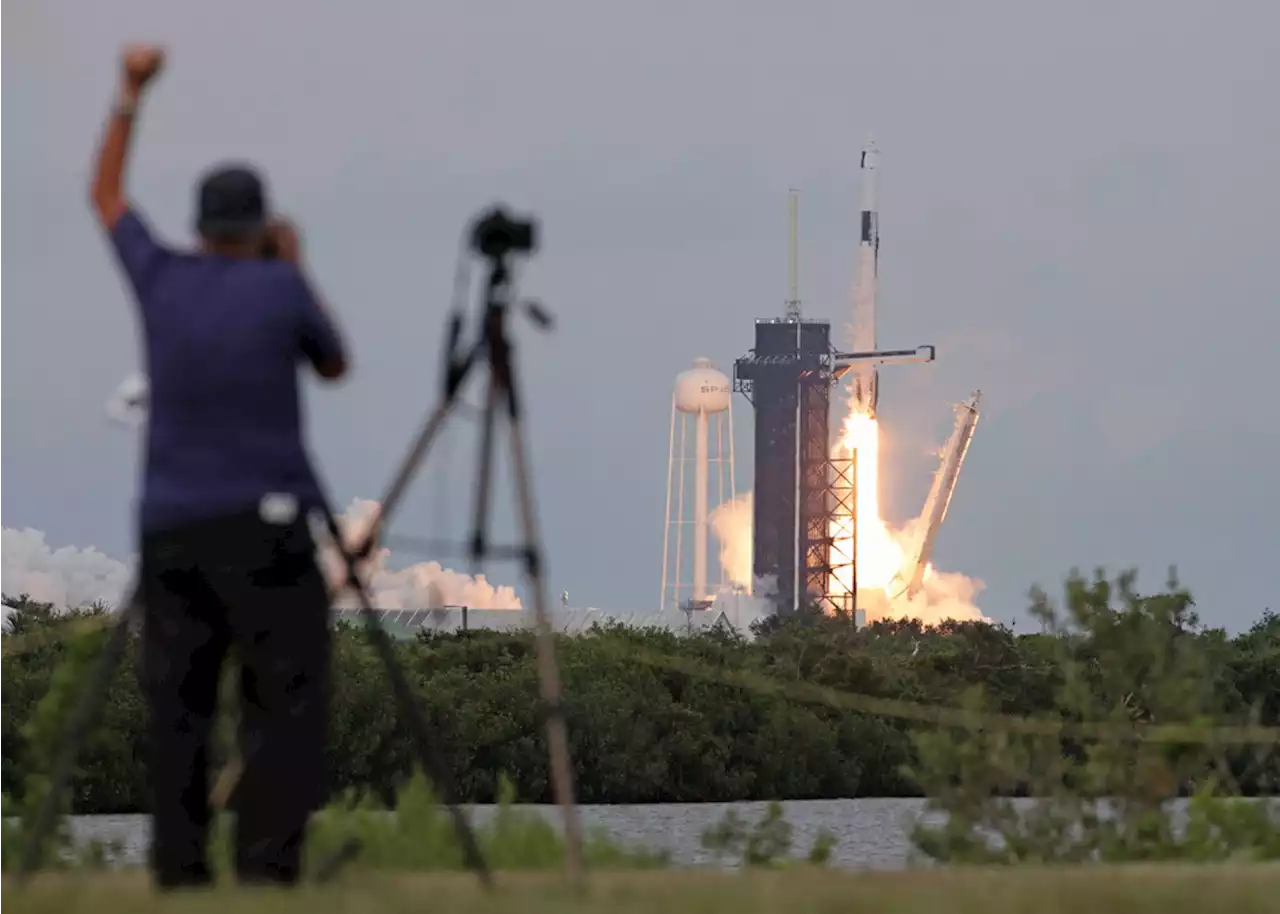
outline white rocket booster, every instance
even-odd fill
[[[868,140],[862,151],[860,164],[862,201],[860,219],[860,234],[854,290],[854,312],[852,350],[859,352],[869,352],[877,350],[876,317],[878,286],[878,251],[879,243],[876,174],[878,163],[878,150],[873,139]],[[853,367],[852,391],[854,401],[862,411],[875,416],[878,400],[878,368],[873,365]]]

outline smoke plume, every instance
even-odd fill
[[[0,585],[6,595],[14,597],[27,593],[35,601],[49,603],[59,607],[79,607],[98,602],[115,605],[125,598],[132,575],[132,567],[108,556],[93,547],[81,548],[67,546],[55,549],[49,545],[43,532],[30,528],[19,529],[3,528],[0,546]]]
[[[471,609],[521,609],[522,603],[511,586],[490,584],[482,574],[474,577],[447,569],[432,560],[398,569],[387,568],[391,550],[378,547],[361,566],[361,576],[368,584],[377,607],[383,609],[432,609],[447,606],[465,606]],[[376,519],[379,509],[377,501],[354,498],[339,520],[344,539],[349,546],[361,539]],[[319,533],[320,561],[333,588],[344,579],[342,560],[330,538]],[[353,592],[338,594],[335,605],[355,608],[359,600]]]
[[[865,610],[868,623],[883,619],[918,619],[927,624],[937,624],[947,620],[966,621],[987,621],[975,599],[985,586],[982,581],[959,573],[938,571],[930,565],[926,569],[921,590],[909,599],[906,594],[906,582],[895,578],[888,588],[871,591],[859,590],[858,607]],[[753,497],[750,491],[717,507],[709,517],[720,546],[719,558],[726,578],[739,586],[757,585],[754,591],[758,595],[760,582],[752,580]],[[887,527],[890,537],[907,554],[921,523],[921,518],[914,518],[900,527]],[[909,575],[909,569],[900,569],[901,575]]]
[[[29,528],[17,529],[3,528],[1,585],[6,596],[15,597],[25,593],[34,600],[69,608],[82,607],[97,601],[117,607],[129,596],[136,560],[119,561],[92,547],[50,546],[43,532]],[[512,587],[490,584],[483,575],[474,578],[429,561],[398,568],[390,568],[391,550],[380,547],[365,561],[363,579],[368,583],[375,606],[381,609],[426,608],[456,605],[476,609],[519,609],[522,603]],[[338,520],[346,540],[353,543],[374,519],[379,506],[374,501],[354,499]],[[319,560],[330,582],[342,581],[341,563],[331,542],[318,535]],[[339,594],[335,605],[356,606],[354,594]]]
[[[730,501],[722,503],[711,512],[708,518],[719,545],[719,559],[725,578],[734,585],[750,593],[754,592],[752,542],[753,497],[750,491]]]

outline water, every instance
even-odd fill
[[[904,869],[910,853],[909,829],[923,811],[922,799],[859,799],[783,802],[784,817],[793,826],[793,854],[805,855],[822,829],[829,831],[837,841],[830,864],[851,869]],[[727,803],[723,804],[666,804],[580,807],[584,826],[605,828],[618,842],[629,846],[668,850],[677,865],[697,866],[714,862],[701,846],[702,830],[719,822],[731,808],[747,823],[757,822],[767,808],[765,803]],[[122,846],[124,864],[142,864],[149,840],[149,819],[145,815],[75,817],[70,824],[76,840],[116,841]],[[538,812],[557,824],[559,812],[552,806],[524,807]],[[494,812],[494,807],[471,807],[471,815],[479,823]]]

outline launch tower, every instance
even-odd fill
[[[790,613],[807,601],[819,602],[829,591],[831,535],[836,488],[847,488],[846,498],[852,497],[852,461],[832,461],[830,454],[830,395],[834,371],[829,322],[795,317],[756,320],[754,350],[735,362],[734,389],[746,395],[755,409],[754,448],[755,470],[753,532],[753,573],[759,585],[771,579],[778,613]],[[843,480],[845,487],[832,485]]]
[[[771,583],[777,613],[786,615],[807,604],[854,617],[856,610],[856,546],[849,555],[836,555],[833,533],[837,516],[854,528],[850,531],[856,545],[856,455],[833,459],[829,423],[831,389],[838,378],[855,368],[861,375],[883,365],[934,361],[934,347],[925,345],[912,350],[839,352],[832,347],[829,321],[803,318],[799,294],[797,227],[797,192],[791,191],[789,205],[789,271],[785,317],[756,320],[755,347],[734,363],[734,390],[745,395],[755,410],[754,459],[753,571],[758,589]],[[838,593],[831,581],[845,567],[843,578],[853,583],[849,593]]]

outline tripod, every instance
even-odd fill
[[[512,551],[521,558],[533,593],[536,630],[536,654],[554,797],[562,812],[566,849],[566,872],[571,883],[579,885],[583,876],[582,833],[575,801],[571,759],[561,701],[562,691],[549,617],[539,538],[523,431],[521,401],[513,360],[514,347],[507,333],[507,320],[515,296],[509,258],[514,254],[531,254],[537,245],[535,223],[512,219],[499,207],[475,222],[470,246],[489,262],[480,335],[469,348],[460,349],[463,321],[460,307],[450,316],[443,400],[425,423],[381,501],[381,508],[356,554],[361,559],[369,554],[391,511],[397,506],[457,402],[460,390],[474,367],[483,359],[489,366],[489,381],[482,422],[479,468],[469,552],[474,571],[492,551],[487,535],[496,429],[500,409],[507,420],[523,545]],[[526,313],[540,330],[550,327],[550,316],[534,303],[525,303]]]
[[[325,518],[347,564],[349,580],[361,598],[361,611],[389,669],[396,668],[389,640],[376,618],[357,573],[356,563],[369,556],[395,508],[399,505],[451,413],[457,407],[459,394],[470,373],[482,360],[488,363],[489,381],[482,421],[480,461],[469,551],[473,573],[493,550],[487,538],[496,425],[500,408],[507,418],[524,544],[513,551],[522,560],[533,591],[536,628],[536,654],[554,796],[562,812],[566,851],[566,872],[571,885],[580,886],[584,873],[581,826],[576,805],[567,733],[561,701],[562,692],[549,617],[540,546],[513,357],[514,347],[507,333],[507,320],[515,293],[509,260],[513,254],[531,254],[537,246],[536,225],[531,221],[513,220],[499,207],[479,218],[472,229],[471,248],[488,262],[480,335],[469,348],[460,348],[464,318],[461,304],[456,306],[448,325],[443,398],[424,424],[379,503],[380,507],[358,549],[344,550],[332,513]],[[538,305],[526,301],[525,311],[538,329],[548,329],[552,318]],[[425,760],[430,742],[424,728],[416,736]],[[465,818],[450,804],[460,836],[467,827]],[[396,688],[404,691],[404,701],[411,701],[407,683]]]

